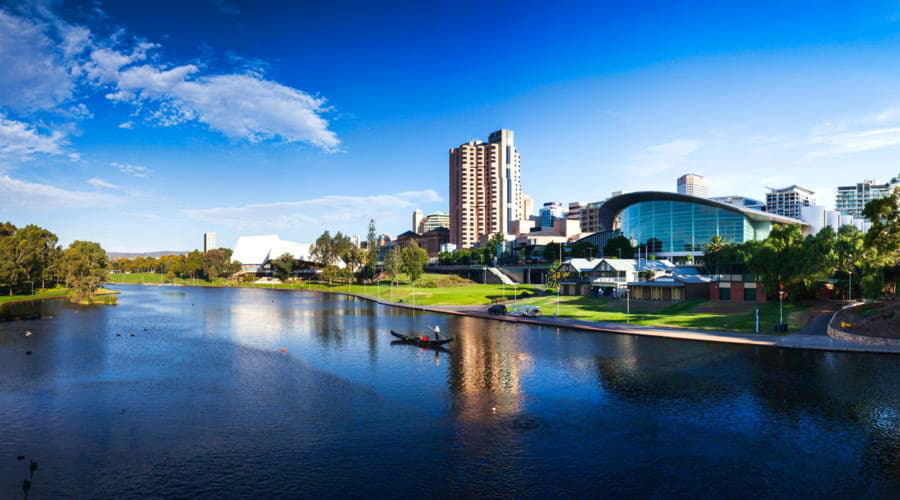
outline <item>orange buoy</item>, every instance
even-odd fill
[[[286,348],[283,347],[281,351],[282,353],[286,353]]]

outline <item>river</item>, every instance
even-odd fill
[[[209,498],[559,496],[897,497],[900,493],[900,356],[805,351],[602,334],[411,311],[339,295],[254,289],[119,286],[119,305],[82,307],[56,300],[6,306],[38,312],[53,319],[0,322],[0,498],[20,498],[30,459],[37,461],[29,499],[72,497],[125,498],[172,497]],[[445,353],[392,343],[388,330],[417,331],[435,325],[456,339]]]

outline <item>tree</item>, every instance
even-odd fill
[[[866,246],[865,235],[854,226],[850,225],[843,225],[838,231],[835,247],[836,261],[836,269],[848,274],[848,281],[852,280],[852,275],[855,274],[858,280],[862,278],[860,271],[865,262]],[[852,282],[848,282],[848,287],[852,287]]]
[[[385,256],[384,263],[384,270],[390,278],[391,283],[395,283],[397,277],[403,270],[403,260],[401,254],[401,250],[399,247],[395,247]]]
[[[801,259],[801,269],[800,278],[806,290],[812,290],[815,285],[830,278],[837,271],[838,257],[836,249],[836,236],[831,226],[827,226],[814,235],[810,235],[804,238]]]
[[[768,236],[758,248],[754,255],[751,264],[751,270],[757,274],[767,290],[773,290],[778,291],[784,289],[794,292],[798,291],[801,287],[803,240],[800,227],[796,225],[778,225],[773,228]],[[791,294],[791,300],[797,299],[796,292]]]
[[[273,274],[280,280],[285,281],[289,278],[295,266],[295,261],[294,256],[288,253],[284,253],[270,262]]]
[[[374,279],[377,273],[377,262],[378,258],[377,237],[376,228],[374,219],[370,219],[368,229],[366,248],[365,262],[360,273],[360,278],[364,280],[369,280]]]
[[[563,249],[565,248],[560,243],[551,242],[544,247],[543,258],[545,262],[551,262],[555,260],[559,260],[561,255],[564,254]]]
[[[211,249],[204,253],[201,267],[201,271],[207,281],[213,281],[218,277],[223,275],[228,276],[240,271],[240,263],[231,263],[232,250],[227,248]]]
[[[331,236],[329,231],[325,230],[315,241],[310,250],[311,258],[323,268],[335,264],[338,258],[337,247],[334,240]]]
[[[564,272],[561,261],[557,260],[550,267],[548,271],[547,287],[551,289],[555,289],[561,285],[559,284],[568,277],[568,273]]]
[[[722,253],[726,246],[726,244],[721,236],[716,235],[711,238],[710,242],[705,245],[704,250],[704,261],[707,271],[715,271],[715,274],[719,274],[719,269],[722,258]]]
[[[403,248],[401,252],[401,258],[403,271],[409,276],[411,282],[415,283],[424,272],[424,267],[428,262],[428,255],[426,250],[422,248],[413,240],[409,245]]]
[[[900,186],[897,186],[888,197],[868,201],[863,211],[864,216],[872,223],[865,237],[866,247],[873,250],[872,263],[878,267],[892,266],[900,262]]]
[[[75,241],[64,251],[63,258],[67,284],[71,290],[71,300],[81,303],[89,303],[93,301],[95,292],[106,279],[109,266],[106,253],[98,243],[85,241]]]
[[[572,249],[571,256],[575,258],[589,258],[598,257],[597,247],[591,243],[586,241],[580,241],[572,245]]]

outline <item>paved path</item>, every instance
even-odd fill
[[[816,335],[827,336],[827,326],[836,311],[840,309],[843,303],[835,301],[817,303],[811,310],[811,319],[803,329],[797,333],[807,335]]]

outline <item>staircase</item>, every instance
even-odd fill
[[[488,267],[487,271],[498,279],[502,284],[507,285],[513,285],[518,284],[508,276],[495,267]]]

